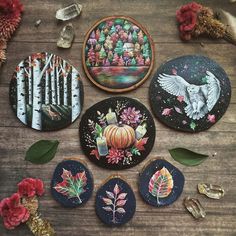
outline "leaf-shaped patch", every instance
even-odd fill
[[[106,191],[107,196],[111,199],[114,199],[114,194],[112,192]]]
[[[39,164],[43,164],[48,162],[52,160],[54,157],[56,153],[59,142],[58,140],[40,140],[32,145],[27,151],[26,153],[25,160],[32,162],[30,163]]]
[[[126,204],[127,200],[119,200],[118,202],[117,200],[116,206],[124,206]]]
[[[103,198],[104,203],[107,205],[112,205],[113,203],[111,199],[107,198]]]
[[[183,148],[176,148],[169,150],[169,151],[174,160],[175,160],[180,163],[187,166],[195,166],[200,164],[205,160],[207,159],[208,155],[202,154],[197,153],[187,149]]]
[[[115,195],[116,194],[117,195],[120,191],[119,186],[116,184],[113,191]]]
[[[112,211],[112,208],[108,206],[104,207],[101,207],[106,211]]]
[[[117,199],[123,199],[121,200],[125,199],[126,195],[127,197],[127,193],[123,193],[119,194],[119,195]]]
[[[149,182],[149,192],[157,199],[157,203],[159,206],[159,198],[163,198],[168,196],[171,192],[173,187],[173,179],[170,173],[167,168],[164,167],[160,170],[156,171],[154,175],[151,178]]]
[[[136,140],[135,145],[136,148],[140,151],[141,151],[145,150],[144,145],[147,143],[148,139],[149,138],[143,138],[139,140]]]
[[[122,214],[126,213],[125,209],[123,208],[117,208],[116,212],[120,213],[124,213]]]
[[[78,198],[80,204],[82,201],[80,197],[81,194],[85,192],[84,187],[86,186],[87,182],[87,178],[85,172],[85,171],[77,173],[74,177],[71,172],[63,168],[63,172],[61,176],[63,180],[63,181],[57,184],[54,188],[56,191],[60,193],[69,198],[73,198],[74,197]]]

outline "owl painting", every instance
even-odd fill
[[[218,100],[220,96],[221,89],[219,81],[214,74],[209,71],[206,71],[206,75],[205,79],[207,84],[201,85],[196,85],[188,83],[185,79],[180,76],[176,75],[160,74],[158,77],[158,81],[161,87],[167,92],[172,95],[179,96],[183,96],[186,104],[184,108],[186,114],[190,119],[198,120],[202,118],[213,109]]]

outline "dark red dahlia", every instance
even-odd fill
[[[120,161],[124,159],[124,151],[122,150],[117,149],[112,147],[109,151],[109,154],[105,157],[108,159],[108,163],[115,164],[116,164]]]

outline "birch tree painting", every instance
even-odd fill
[[[10,102],[18,118],[25,124],[37,130],[49,131],[50,130],[57,130],[65,127],[75,121],[81,111],[83,97],[82,99],[83,91],[82,84],[79,73],[74,67],[60,57],[50,53],[38,53],[30,56],[19,64],[17,67],[10,85]]]

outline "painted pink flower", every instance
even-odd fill
[[[184,100],[184,96],[177,96],[177,100],[180,102],[183,102]]]
[[[170,116],[173,109],[174,108],[166,108],[162,111],[162,115],[166,116]]]
[[[110,151],[109,149],[109,154],[105,157],[108,159],[108,163],[115,164],[117,164],[119,161],[123,160],[124,156],[124,152],[125,151],[121,150],[111,147]]]
[[[135,107],[129,107],[123,111],[121,116],[120,117],[124,123],[128,125],[132,125],[136,124],[140,122],[140,118],[143,116],[141,115],[139,110],[135,110]]]
[[[215,115],[208,114],[208,117],[207,118],[209,122],[214,123],[216,122]]]

